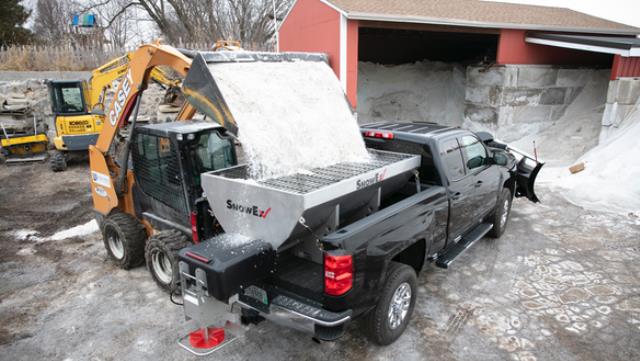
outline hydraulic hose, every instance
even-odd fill
[[[130,124],[130,129],[127,140],[126,140],[123,152],[119,161],[120,166],[121,164],[120,172],[116,184],[116,190],[119,196],[126,192],[124,186],[125,184],[126,176],[128,169],[130,149],[135,129],[140,105],[142,97],[142,91],[137,96],[133,111],[133,118]]]

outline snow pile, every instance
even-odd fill
[[[247,157],[251,177],[259,179],[297,173],[306,169],[325,166],[346,161],[364,161],[368,156],[356,121],[351,112],[343,91],[333,72],[325,62],[278,62],[224,63],[214,64],[209,67],[238,125],[240,140]]]
[[[359,62],[358,87],[358,122],[362,124],[371,122],[386,121],[431,121],[443,124],[460,126],[464,117],[466,71],[461,65],[427,61],[420,61],[415,63],[391,66],[367,62]]]
[[[585,86],[574,100],[567,107],[562,117],[541,131],[533,133],[523,137],[517,137],[518,141],[510,142],[513,146],[533,153],[533,142],[535,141],[539,156],[549,165],[565,165],[572,162],[589,150],[597,145],[598,141],[605,104],[610,74],[609,70],[592,71],[591,77]],[[501,134],[499,138],[511,138]]]
[[[575,174],[570,174],[566,168],[558,169],[550,169],[544,176],[544,181],[559,189],[570,201],[586,208],[626,213],[632,212],[640,215],[640,141],[640,99],[634,110],[625,120],[626,126],[620,130],[616,136],[597,146],[580,158],[578,162],[585,162],[585,170]]]
[[[48,240],[61,240],[74,237],[79,237],[87,235],[95,232],[99,230],[98,222],[94,219],[84,224],[80,225],[61,231],[57,232],[48,238]]]
[[[39,237],[39,232],[35,230],[23,229],[17,230],[13,232],[14,237],[19,241],[34,241],[38,243],[42,242],[63,240],[68,238],[85,236],[98,231],[99,227],[97,221],[94,219],[84,224],[75,226],[65,230],[59,231],[48,237]]]

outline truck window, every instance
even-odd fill
[[[233,144],[229,139],[223,138],[216,132],[200,134],[192,147],[193,158],[195,161],[194,174],[193,174],[196,184],[200,185],[200,174],[203,173],[230,167],[236,164],[233,151]]]
[[[387,141],[374,140],[365,138],[365,143],[368,148],[401,153],[415,154],[421,156],[421,166],[419,172],[420,182],[426,184],[441,185],[441,179],[433,161],[433,157],[429,146],[417,143],[399,140]]]
[[[465,174],[462,156],[458,142],[456,138],[446,140],[440,144],[441,152],[440,154],[444,164],[449,180],[454,181],[461,179]]]
[[[483,166],[487,157],[487,153],[484,147],[476,137],[470,136],[463,136],[460,141],[463,154],[466,161],[466,168],[470,170]]]

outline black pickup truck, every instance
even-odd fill
[[[525,197],[534,202],[538,202],[534,189],[535,178],[543,164],[529,156],[493,139],[489,133],[475,133],[455,127],[416,122],[412,123],[376,123],[362,126],[361,130],[368,149],[420,156],[420,164],[410,177],[397,178],[392,192],[378,192],[378,207],[363,204],[352,208],[361,210],[339,218],[338,227],[320,226],[305,227],[314,221],[301,219],[298,227],[307,228],[314,241],[276,249],[258,240],[231,249],[220,246],[217,238],[183,249],[180,253],[180,271],[186,316],[206,327],[210,318],[206,312],[215,312],[212,303],[225,304],[232,309],[240,309],[243,321],[268,320],[309,333],[320,340],[334,340],[342,335],[348,323],[362,317],[371,340],[380,345],[391,344],[403,333],[411,317],[417,295],[417,275],[428,261],[445,269],[469,247],[486,235],[499,238],[506,229],[513,197]],[[257,207],[252,210],[240,210],[254,217],[267,217],[266,211]],[[358,181],[358,188],[375,189],[377,178],[372,181]],[[229,208],[236,206],[229,200]]]

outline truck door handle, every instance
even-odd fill
[[[452,199],[455,200],[459,199],[461,195],[461,192],[457,192],[452,195]]]
[[[483,181],[482,180],[478,180],[475,184],[474,186],[477,188],[478,187],[480,187],[483,183]]]

